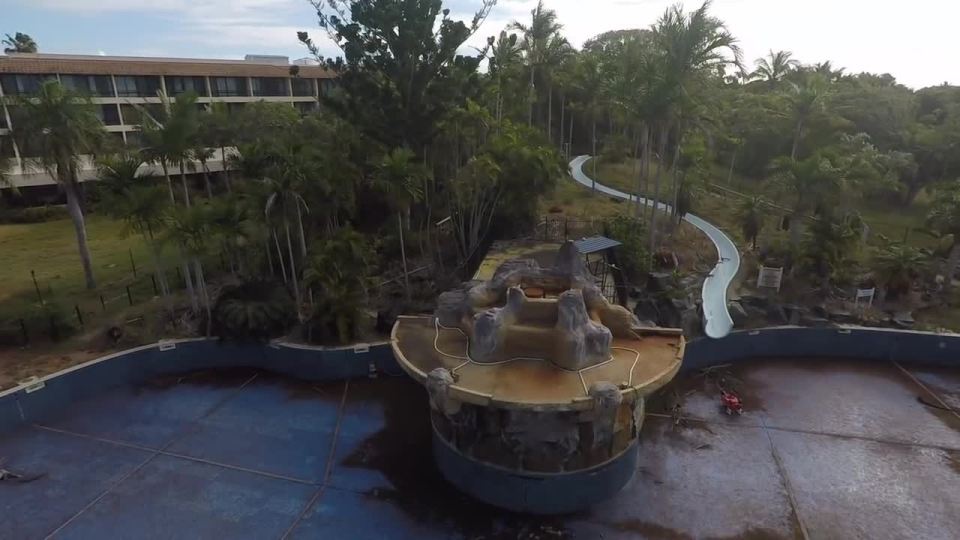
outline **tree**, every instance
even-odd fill
[[[909,292],[913,284],[926,265],[927,256],[921,249],[898,242],[892,242],[881,236],[882,245],[874,250],[871,263],[873,276],[884,292],[885,298],[896,299]]]
[[[166,229],[167,239],[178,245],[182,253],[187,259],[185,266],[186,271],[193,273],[193,286],[188,290],[192,303],[203,307],[206,313],[206,335],[210,336],[212,320],[210,293],[203,269],[202,259],[209,253],[211,245],[215,245],[216,241],[212,233],[212,209],[208,201],[197,205],[173,208],[167,215],[166,222]]]
[[[806,213],[815,209],[827,194],[839,187],[841,180],[840,173],[830,160],[820,154],[816,154],[799,162],[791,158],[781,157],[774,161],[774,180],[787,191],[791,200],[790,233],[791,243],[795,246],[799,246],[802,230],[802,220],[806,217]]]
[[[305,285],[319,291],[320,300],[316,304],[311,317],[312,322],[318,323],[325,334],[333,333],[341,343],[348,342],[355,337],[357,326],[363,315],[363,308],[366,303],[367,289],[373,285],[370,277],[373,253],[371,244],[365,236],[346,227],[339,230],[323,243],[309,261],[304,273]],[[332,328],[335,332],[328,332]]]
[[[554,10],[544,8],[542,0],[539,0],[537,5],[531,12],[531,21],[529,25],[518,22],[512,22],[509,28],[521,31],[522,37],[521,47],[524,52],[529,71],[529,92],[528,125],[532,125],[534,116],[534,102],[539,100],[536,83],[539,78],[547,88],[548,100],[546,127],[548,139],[552,137],[552,72],[572,51],[570,44],[560,33],[562,26],[557,20],[557,16]]]
[[[657,173],[655,178],[654,201],[657,205],[660,200],[660,186],[668,140],[671,130],[676,131],[677,142],[674,150],[673,163],[678,163],[685,127],[682,122],[674,124],[675,120],[684,116],[681,112],[694,108],[701,83],[706,75],[718,73],[723,66],[739,63],[740,53],[736,40],[729,32],[722,21],[708,14],[710,5],[709,1],[694,11],[686,15],[678,5],[668,9],[655,25],[653,37],[658,56],[653,59],[653,73],[660,73],[647,93],[644,108],[652,123],[659,124],[659,144]],[[658,212],[652,212],[650,231],[651,252],[654,251],[656,239],[656,220]]]
[[[403,231],[404,227],[403,218],[409,211],[410,205],[418,201],[423,194],[420,184],[427,173],[422,167],[414,161],[415,157],[414,153],[406,148],[396,148],[382,158],[377,166],[375,179],[377,189],[386,195],[397,215],[397,222],[404,278],[405,292],[409,301],[410,293],[407,262]]]
[[[186,163],[191,157],[191,153],[194,148],[199,126],[196,103],[197,95],[191,91],[171,99],[161,94],[161,107],[152,114],[149,109],[139,108],[142,118],[141,128],[145,145],[144,154],[147,160],[160,163],[167,184],[171,202],[176,202],[171,179],[169,173],[169,166],[174,164],[179,166],[185,206],[190,206],[190,196],[186,178]]]
[[[37,43],[27,34],[18,32],[13,36],[6,34],[6,38],[1,41],[4,45],[8,45],[4,49],[4,53],[8,54],[13,53],[38,53],[38,48]]]
[[[827,81],[819,75],[811,74],[804,77],[800,84],[790,83],[788,97],[791,106],[794,123],[793,145],[791,151],[791,159],[797,159],[800,144],[806,127],[813,115],[824,110],[824,103],[830,92]]]
[[[440,121],[450,110],[463,105],[468,97],[476,97],[480,89],[477,67],[487,51],[476,57],[463,56],[457,52],[480,26],[496,0],[485,0],[469,24],[449,19],[450,9],[443,9],[441,0],[310,0],[317,12],[320,25],[343,53],[343,57],[330,60],[324,58],[306,32],[297,33],[299,38],[319,60],[338,74],[338,84],[342,91],[322,99],[330,108],[372,140],[380,142],[385,148],[408,147],[420,158],[425,148],[435,137]]]
[[[228,165],[230,157],[227,153],[227,147],[236,145],[237,139],[237,123],[229,111],[226,104],[222,102],[211,102],[207,114],[202,118],[201,127],[202,138],[210,147],[219,149],[223,166],[222,173],[228,191],[232,191],[230,172]]]
[[[798,61],[792,58],[792,52],[780,50],[776,52],[770,50],[767,56],[759,58],[755,61],[756,69],[750,76],[754,78],[759,78],[767,82],[772,88],[789,73],[797,69],[800,65]]]
[[[935,193],[935,198],[927,219],[928,226],[941,236],[951,236],[951,246],[947,261],[945,274],[947,286],[952,288],[952,283],[957,271],[957,267],[960,262],[960,181],[954,181],[943,187]]]
[[[148,248],[157,285],[169,313],[173,315],[173,308],[169,298],[169,287],[162,261],[162,240],[169,203],[163,192],[163,188],[146,182],[138,174],[143,161],[137,153],[122,153],[103,157],[98,163],[99,179],[98,187],[102,194],[100,206],[106,214],[124,222],[126,230],[139,234]]]
[[[495,98],[494,111],[497,122],[503,118],[504,106],[504,96],[508,93],[507,88],[511,86],[509,94],[519,95],[520,91],[510,84],[517,76],[522,58],[522,51],[516,34],[501,31],[496,41],[492,44],[489,65],[489,73],[495,80]]]
[[[63,190],[66,196],[68,213],[73,223],[87,288],[92,289],[96,286],[81,204],[78,175],[81,156],[95,153],[105,137],[105,132],[90,99],[65,89],[59,82],[51,80],[40,85],[37,95],[12,100],[16,106],[12,111],[16,119],[13,123],[13,136],[26,156],[36,156],[32,163],[49,173]]]
[[[759,197],[752,197],[743,201],[739,207],[738,214],[741,230],[746,240],[752,244],[752,248],[756,251],[758,238],[763,228],[764,218],[763,200]]]

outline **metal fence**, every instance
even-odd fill
[[[533,235],[535,239],[550,242],[563,242],[567,240],[575,240],[590,236],[603,234],[604,230],[605,219],[573,219],[565,216],[549,215],[543,218],[537,226]]]

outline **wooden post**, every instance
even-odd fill
[[[26,324],[25,326],[25,321],[21,318],[20,317],[19,321],[23,338],[23,345],[25,345],[29,344],[29,339]]]
[[[132,272],[135,279],[137,276],[137,270],[135,262],[132,251],[132,247],[128,249]]]
[[[129,286],[130,285],[126,286],[126,290],[128,298],[129,304],[131,307],[133,304],[132,294]]]
[[[83,317],[78,305],[76,303],[75,305],[75,312],[80,325],[81,325],[82,328],[84,326],[84,322]]]
[[[35,288],[38,298],[39,303],[43,306],[43,298],[36,278],[34,270],[31,270],[31,275]]]
[[[105,301],[103,295],[101,295],[103,294],[99,295],[100,302],[103,310],[104,311],[106,310],[105,303]]]

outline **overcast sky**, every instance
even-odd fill
[[[35,38],[43,52],[89,54],[240,58],[245,54],[283,54],[295,59],[307,53],[295,38],[298,30],[308,30],[316,39],[321,36],[312,7],[307,0],[0,0],[0,33],[26,32]],[[950,0],[714,0],[712,13],[726,22],[750,61],[772,49],[787,49],[806,64],[828,59],[852,72],[868,71],[893,74],[900,82],[915,87],[960,82],[956,23],[960,18],[960,1]],[[569,41],[579,46],[586,39],[606,30],[649,27],[671,2],[658,0],[548,0],[545,5],[557,11]],[[473,42],[478,45],[514,19],[527,20],[534,2],[523,0],[500,0]],[[466,13],[479,6],[479,0],[448,0],[443,3],[457,13]],[[687,7],[697,7],[700,3],[686,2]]]

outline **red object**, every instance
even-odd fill
[[[743,404],[740,398],[735,394],[731,392],[721,391],[721,404],[725,411],[729,415],[735,413],[739,415],[743,413]]]

